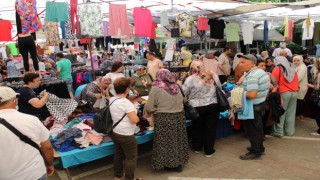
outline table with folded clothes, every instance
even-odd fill
[[[85,163],[99,159],[111,155],[115,153],[115,148],[111,138],[105,135],[97,133],[93,129],[93,114],[87,114],[76,118],[64,125],[59,125],[55,127],[51,128],[50,133],[53,146],[57,152],[55,158],[60,158],[62,167],[66,169],[73,166]],[[228,119],[228,113],[227,111],[220,114],[220,119],[217,124],[217,138],[226,137],[236,133],[233,129]],[[136,132],[136,136],[137,144],[142,144],[151,141],[153,138],[154,134],[153,130],[148,130],[145,126],[148,124],[138,124]],[[186,127],[193,125],[191,120],[186,120]]]
[[[41,83],[39,87],[34,90],[36,93],[37,94],[38,94],[44,90],[45,90],[50,93],[55,95],[60,98],[70,98],[70,96],[68,92],[67,85],[65,81],[56,78],[52,78],[50,79],[41,79]],[[10,81],[13,79],[10,79],[7,81],[2,82],[2,85],[10,87],[16,91],[20,88],[24,86],[24,83],[21,78],[15,78],[14,81]]]

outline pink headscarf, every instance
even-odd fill
[[[174,96],[176,96],[179,92],[179,88],[177,84],[176,83],[176,79],[172,73],[169,70],[165,69],[161,69],[157,72],[156,79],[152,84],[153,86],[158,87],[165,90],[165,91]]]

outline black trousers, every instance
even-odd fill
[[[222,84],[228,80],[226,79],[228,79],[226,75],[220,75],[218,76],[221,84]]]
[[[39,69],[38,61],[37,56],[37,51],[36,46],[34,40],[32,36],[28,36],[26,37],[18,37],[18,41],[19,49],[20,54],[23,56],[23,62],[25,70],[25,71],[29,71],[29,54],[27,53],[30,53],[30,55],[33,61],[33,65],[36,71],[40,70]]]
[[[211,155],[214,151],[214,147],[216,136],[216,127],[217,121],[219,118],[219,114],[218,105],[216,104],[211,104],[206,106],[196,107],[196,108],[199,113],[199,119],[192,122],[192,148],[196,151],[200,151],[204,146],[204,151],[206,155]]]
[[[95,44],[97,49],[100,50],[102,48],[104,51],[105,49],[105,38],[103,37],[99,38],[96,38],[96,43]]]
[[[318,127],[318,131],[317,129],[318,134],[320,134],[320,108],[318,107],[318,103],[313,103],[312,107],[312,111],[315,113],[316,117],[315,119]]]
[[[298,116],[303,115],[304,111],[304,99],[297,99],[296,114]]]
[[[243,127],[247,136],[248,136],[251,146],[251,152],[258,155],[262,155],[261,154],[265,149],[264,145],[263,144],[264,131],[263,130],[263,123],[262,118],[265,113],[265,103],[261,103],[261,104],[254,105],[254,119],[250,119],[246,120],[243,121]]]

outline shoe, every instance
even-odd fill
[[[320,134],[317,132],[313,132],[309,134],[315,136],[320,136]]]
[[[251,152],[249,152],[243,155],[241,155],[238,157],[242,160],[250,160],[261,159],[261,155],[258,155]]]
[[[165,167],[164,168],[165,170],[178,172],[182,172],[182,165],[180,165],[178,166],[173,168]]]
[[[270,136],[277,137],[278,138],[282,138],[283,136],[284,135],[279,135],[271,133]]]
[[[193,149],[192,150],[193,152],[197,154],[199,154],[201,152]]]
[[[265,155],[265,150],[264,148],[261,152],[261,155]],[[251,151],[251,147],[247,147],[247,149],[250,153]]]
[[[213,150],[213,153],[208,155],[206,154],[205,153],[205,157],[208,157],[209,158],[213,156],[216,152],[217,151]]]

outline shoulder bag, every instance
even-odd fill
[[[224,92],[217,86],[216,82],[214,82],[214,86],[216,87],[216,95],[218,104],[219,112],[223,112],[227,110],[229,110],[230,106],[227,98]]]
[[[190,120],[194,120],[193,121],[198,119],[199,118],[199,114],[197,110],[187,101],[184,100],[184,108],[186,119]],[[185,99],[185,96],[180,86],[178,85],[183,96]]]
[[[309,98],[308,98],[310,102],[314,103],[318,103],[319,99],[320,99],[319,97],[320,95],[319,90],[313,89],[311,94],[310,94]],[[315,80],[314,78],[313,83],[314,85],[317,80],[318,82],[318,77],[319,71],[316,75]]]

